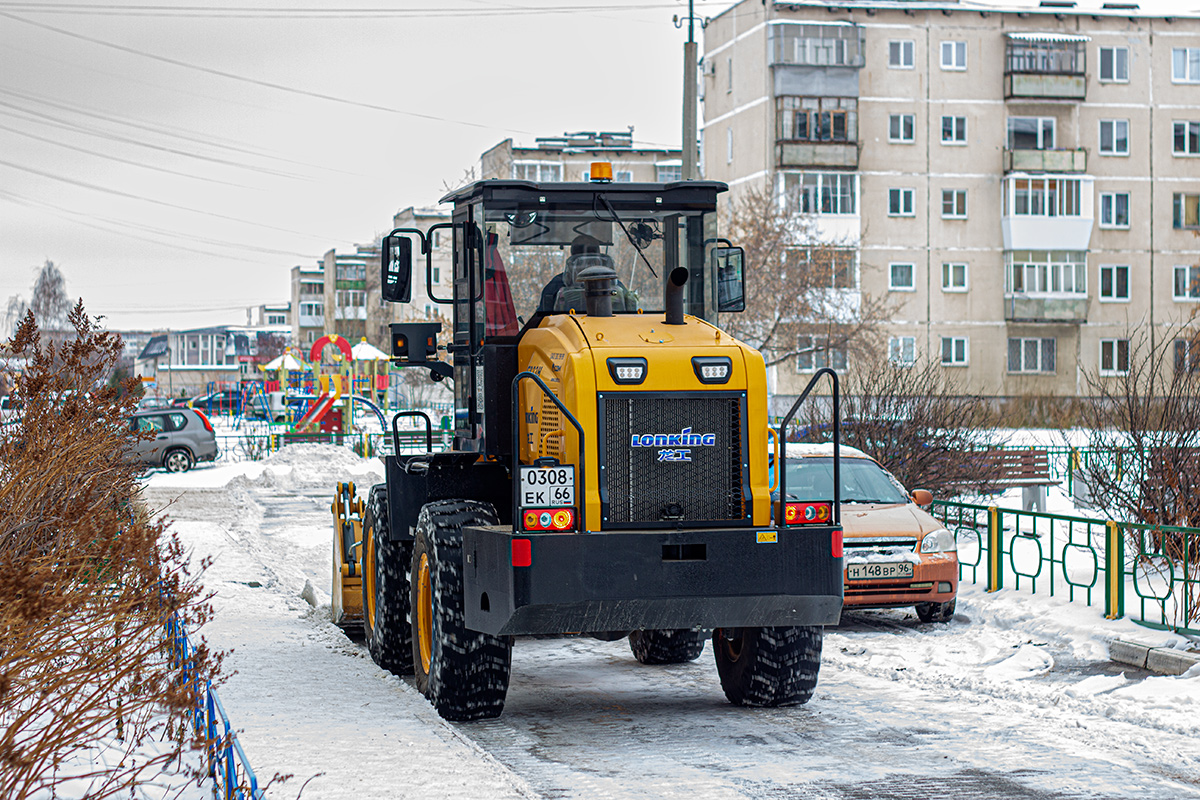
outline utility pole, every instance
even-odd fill
[[[686,180],[694,180],[698,178],[697,161],[697,44],[694,38],[695,17],[694,10],[694,0],[688,0],[688,14],[687,18],[688,38],[684,45],[683,74],[682,178]],[[676,16],[673,20],[677,28],[682,27],[682,21]],[[707,20],[701,20],[701,27],[706,26]]]

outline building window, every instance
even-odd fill
[[[1008,338],[1008,371],[1014,373],[1054,373],[1056,369],[1056,340],[1052,338]]]
[[[633,172],[630,170],[619,170],[615,172],[615,182],[633,182]]]
[[[967,216],[967,190],[963,189],[946,189],[942,191],[942,214],[943,218],[950,218],[965,219]]]
[[[1100,193],[1100,227],[1105,228],[1129,228],[1129,193],[1123,192],[1119,193]]]
[[[1099,77],[1100,82],[1128,82],[1128,47],[1099,47],[1100,72]]]
[[[914,207],[914,190],[910,188],[893,188],[889,190],[889,199],[888,214],[891,216],[912,216],[915,214]]]
[[[797,370],[801,372],[809,372],[828,367],[841,371],[846,369],[847,361],[845,349],[829,346],[827,337],[819,336],[800,336],[798,339]]]
[[[893,114],[889,116],[889,141],[899,143],[911,143],[914,141],[915,119],[913,114]]]
[[[943,116],[941,120],[942,131],[941,136],[941,140],[943,144],[967,144],[966,126],[967,120],[965,116]]]
[[[440,284],[440,266],[433,266],[431,272],[432,282],[435,284]]]
[[[1053,294],[1086,295],[1086,253],[1067,251],[1009,251],[1005,253],[1006,263],[1006,292],[1020,294]]]
[[[816,98],[785,96],[777,99],[778,138],[782,140],[801,141],[851,141],[857,139],[857,99],[832,97]]]
[[[1124,302],[1130,300],[1129,277],[1130,266],[1124,265],[1100,265],[1100,302]]]
[[[682,180],[682,168],[681,164],[663,164],[661,165],[656,165],[656,181],[664,183]]]
[[[727,76],[726,93],[728,94],[732,92],[733,84],[733,62],[732,57],[727,57]]]
[[[810,66],[829,66],[860,67],[864,65],[863,49],[864,39],[862,26],[854,24],[841,24],[829,25],[775,20],[769,27],[770,64],[794,64]]]
[[[286,319],[284,315],[267,315],[267,325],[281,325],[286,324]]]
[[[1040,74],[1062,74],[1083,75],[1085,71],[1086,49],[1086,37],[1071,37],[1058,41],[1047,41],[1037,35],[1014,33],[1009,35],[1006,51],[1006,72],[1013,73]]]
[[[300,287],[300,294],[305,295],[322,295],[324,290],[323,282],[301,282]]]
[[[1200,228],[1200,195],[1195,194],[1175,193],[1173,197],[1173,227],[1177,229],[1195,229]]]
[[[900,336],[898,337],[890,337],[888,349],[890,363],[899,366],[912,366],[915,362],[915,337],[909,336]]]
[[[366,277],[366,269],[365,264],[339,264],[336,268],[336,276],[338,281],[364,281]]]
[[[1200,122],[1194,121],[1176,121],[1173,125],[1173,151],[1175,155],[1200,155]]]
[[[965,70],[967,66],[967,46],[965,41],[941,41],[941,69],[946,70]]]
[[[825,246],[816,248],[801,248],[789,249],[789,253],[806,266],[805,272],[813,276],[814,288],[847,289],[858,289],[857,250],[854,248]]]
[[[1173,296],[1175,300],[1193,300],[1200,299],[1200,266],[1174,266]]]
[[[1172,73],[1172,81],[1176,83],[1200,83],[1200,48],[1172,48],[1172,55],[1173,68]]]
[[[889,67],[896,69],[914,69],[914,40],[889,41]]]
[[[1129,155],[1128,120],[1100,120],[1099,150],[1102,155]]]
[[[1124,375],[1128,373],[1129,367],[1129,339],[1100,339],[1100,374],[1105,376]]]
[[[942,289],[946,292],[964,292],[968,290],[968,267],[966,263],[942,263]]]
[[[889,266],[889,289],[893,291],[915,291],[915,265],[911,263],[891,263]]]
[[[733,132],[732,127],[727,129],[727,164],[732,164],[733,158]]]
[[[1055,118],[1029,117],[1010,117],[1007,121],[1007,148],[1011,150],[1044,150],[1055,149]]]
[[[852,173],[831,172],[833,173],[784,173],[784,192],[787,199],[795,198],[795,210],[800,213],[807,213],[825,215],[852,215],[856,213],[856,175]]]
[[[1042,178],[1010,178],[1005,181],[1005,192],[1004,205],[1007,215],[1024,216],[1081,216],[1081,182],[1076,179]]]
[[[562,182],[562,165],[557,163],[531,162],[524,162],[518,161],[513,163],[513,179],[546,182]]]
[[[1200,372],[1200,343],[1195,339],[1175,339],[1174,344],[1174,356],[1175,372],[1192,374]]]
[[[967,366],[969,357],[969,346],[967,337],[941,337],[941,362],[943,366]]]

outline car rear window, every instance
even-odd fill
[[[186,415],[182,413],[172,413],[167,416],[169,424],[169,430],[175,431],[184,429],[187,425],[188,420]]]

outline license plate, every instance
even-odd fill
[[[547,507],[551,508],[575,505],[575,471],[573,465],[552,467],[536,467],[524,466],[520,467],[520,505],[524,508]]]
[[[897,578],[911,578],[913,574],[913,564],[908,562],[899,563],[880,563],[852,564],[847,566],[847,579],[852,580],[875,580]]]

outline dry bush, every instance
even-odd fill
[[[0,442],[0,796],[11,799],[85,792],[88,798],[130,797],[137,786],[153,781],[194,743],[186,732],[185,715],[198,702],[192,686],[178,681],[165,650],[164,625],[174,613],[194,632],[211,612],[178,539],[142,510],[137,495],[137,468],[124,456],[133,436],[127,418],[135,402],[133,393],[104,385],[103,380],[121,352],[120,337],[98,329],[79,303],[68,316],[74,335],[58,344],[43,344],[32,314],[27,314],[10,343],[12,355],[27,359],[27,369],[15,382],[24,407],[22,421],[6,427]],[[220,657],[200,647],[195,666],[201,686],[218,671]]]
[[[943,500],[962,494],[979,494],[990,490],[999,476],[999,462],[980,455],[1003,444],[995,433],[996,420],[983,397],[964,395],[956,381],[937,363],[923,359],[907,366],[880,360],[857,364],[842,388],[840,442],[866,452],[891,472],[907,489],[924,488]],[[831,438],[829,427],[815,409],[801,438],[810,441],[826,441]]]

